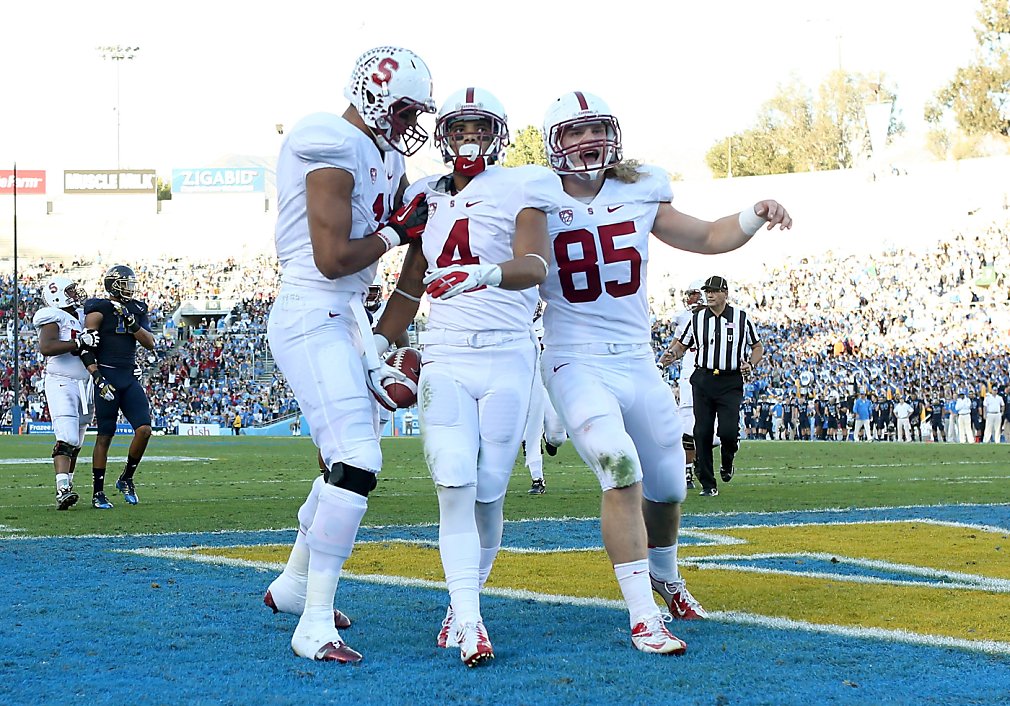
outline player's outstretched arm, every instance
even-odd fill
[[[704,254],[717,254],[732,251],[746,244],[763,225],[769,230],[778,225],[781,230],[791,229],[792,219],[785,207],[773,200],[763,200],[736,214],[729,215],[714,221],[705,221],[678,211],[669,203],[660,203],[652,231],[656,237],[666,244],[686,251]]]

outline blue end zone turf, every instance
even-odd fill
[[[151,557],[113,551],[149,547],[225,546],[290,542],[292,531],[100,538],[0,539],[0,570],[8,592],[0,633],[0,703],[175,704],[290,704],[294,706],[329,703],[496,704],[812,704],[1010,703],[1010,656],[972,651],[714,621],[672,624],[673,632],[690,644],[688,654],[681,658],[646,655],[631,649],[625,611],[602,607],[580,607],[490,596],[481,599],[497,658],[487,667],[468,671],[459,661],[457,650],[438,650],[433,643],[447,598],[443,590],[342,581],[337,605],[355,620],[343,637],[366,658],[358,667],[314,663],[293,656],[288,645],[296,618],[272,614],[260,601],[273,573],[248,568]],[[810,522],[923,518],[1006,526],[1004,506],[969,506],[777,515],[692,516],[685,527]],[[505,542],[525,546],[595,546],[600,541],[595,521],[509,522]],[[361,539],[433,539],[434,527],[362,528]]]

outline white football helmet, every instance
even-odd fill
[[[73,280],[67,277],[58,275],[52,277],[42,285],[42,294],[47,306],[56,308],[77,307],[83,306],[86,295]]]
[[[576,91],[561,96],[549,108],[544,119],[543,138],[549,164],[554,171],[560,174],[583,174],[594,180],[601,171],[622,162],[623,157],[620,125],[603,99],[588,93]],[[602,122],[607,131],[602,139],[586,140],[566,148],[562,146],[562,139],[566,130],[572,127]],[[579,155],[581,164],[576,165],[570,158],[575,155]]]
[[[428,139],[428,133],[415,122],[418,113],[435,113],[435,105],[432,96],[432,79],[428,66],[413,52],[403,48],[384,46],[368,50],[359,57],[344,92],[348,99],[371,130],[379,147],[384,151],[394,150],[406,156],[416,153]]]
[[[688,310],[696,311],[707,306],[707,298],[702,290],[703,281],[698,279],[691,282],[683,292],[683,303]]]
[[[505,109],[501,102],[486,89],[470,87],[454,92],[444,103],[437,116],[434,143],[440,148],[444,163],[453,165],[454,170],[466,176],[476,176],[488,166],[501,160],[504,148],[509,144],[509,134]],[[455,150],[451,142],[451,128],[457,121],[486,120],[490,122],[490,133],[486,136],[487,142],[483,139],[459,145]]]

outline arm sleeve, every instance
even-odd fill
[[[677,336],[677,340],[689,349],[695,345],[695,340],[693,322],[695,318],[691,317],[680,330]]]
[[[102,298],[93,298],[86,301],[84,307],[84,312],[85,316],[90,313],[95,312],[101,313],[104,316],[109,316],[112,311],[112,308],[110,300]]]
[[[298,157],[306,163],[305,174],[320,168],[338,168],[355,175],[358,160],[354,149],[345,136],[333,129],[320,124],[306,126],[290,135],[288,146]]]
[[[757,335],[755,327],[749,317],[746,318],[746,337],[748,345],[753,346],[761,342]]]
[[[137,321],[141,328],[153,333],[152,327],[150,321],[148,307],[144,306],[137,316]]]
[[[50,323],[59,323],[60,318],[58,309],[51,307],[44,307],[36,312],[33,317],[32,323],[35,328],[39,329],[43,326]]]
[[[640,169],[642,175],[642,182],[649,187],[643,191],[647,196],[647,200],[651,202],[671,202],[673,198],[673,193],[669,174],[663,169],[659,167],[651,165],[643,165]]]
[[[526,208],[533,208],[548,214],[557,212],[560,208],[562,188],[560,178],[552,171],[540,166],[530,165],[521,168],[520,181],[517,191],[517,203],[516,214]]]

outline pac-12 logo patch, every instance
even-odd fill
[[[437,209],[437,202],[432,202],[428,205],[429,217],[434,216]]]
[[[374,168],[370,168],[370,178],[372,183],[375,184],[377,180],[377,172],[376,168],[372,167]]]
[[[573,211],[570,209],[564,209],[560,211],[559,216],[562,221],[565,225],[571,225],[573,218]]]

